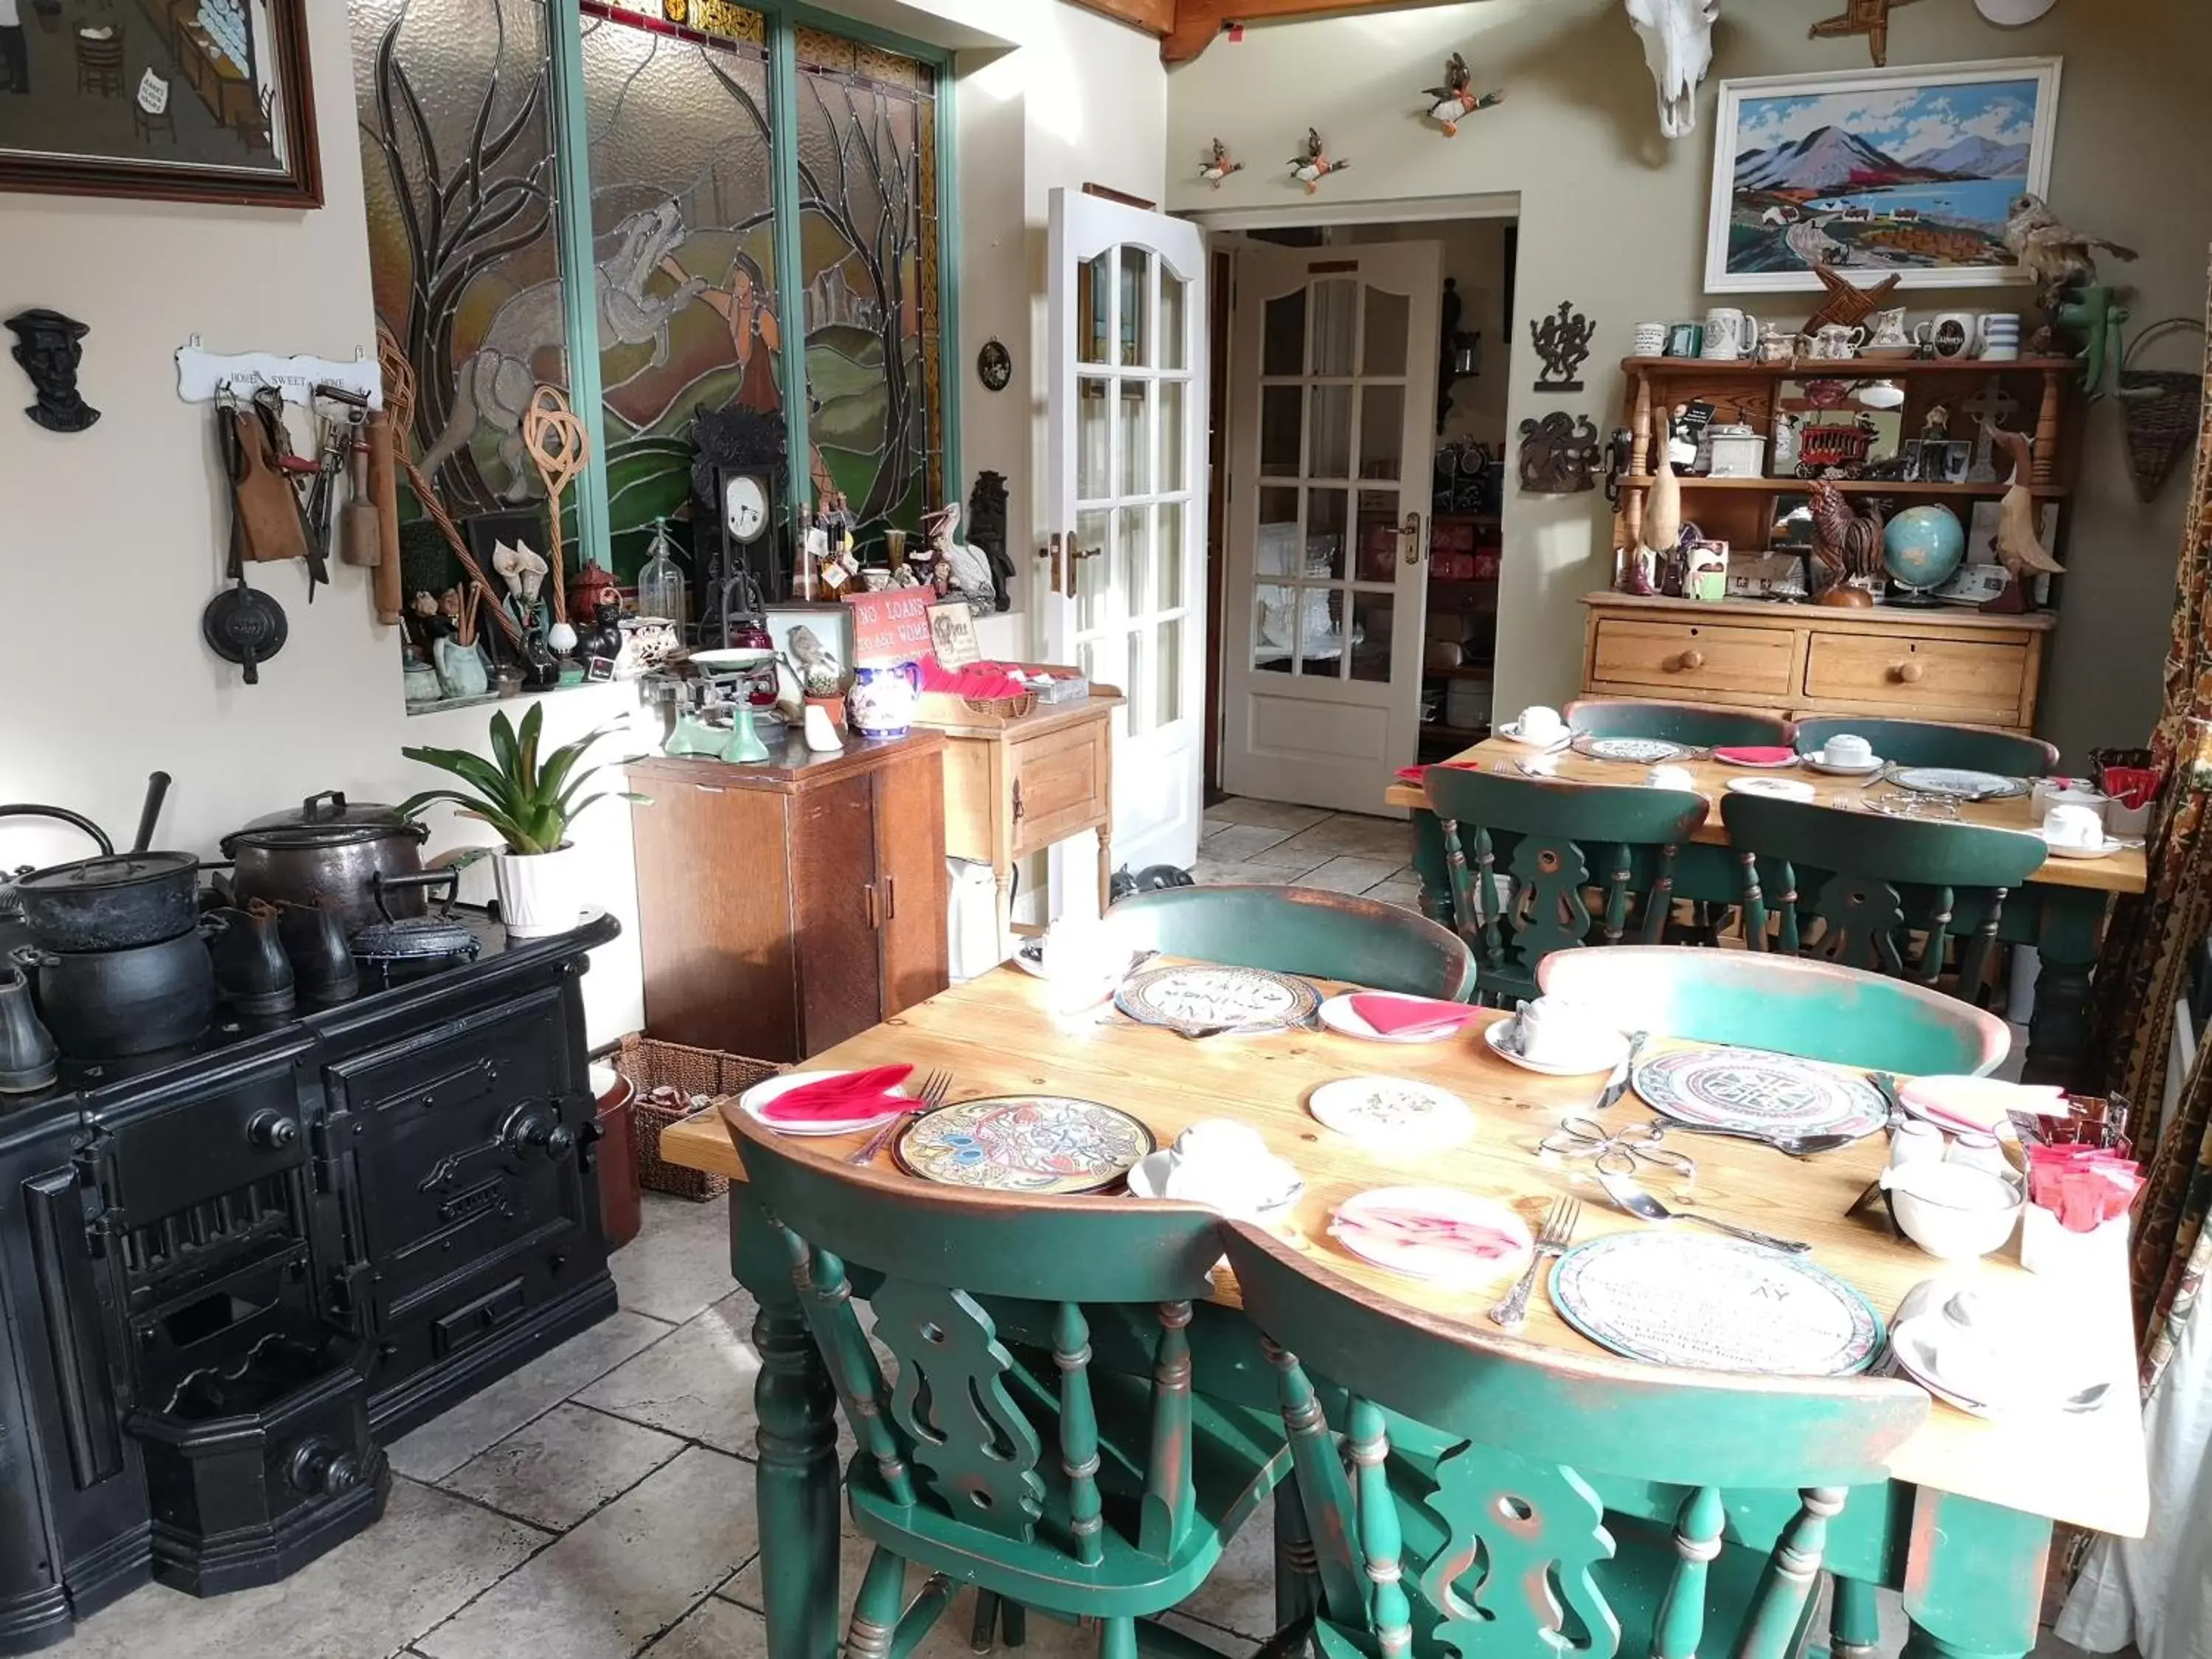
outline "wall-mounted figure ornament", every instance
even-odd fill
[[[1914,0],[1846,0],[1847,9],[1844,13],[1815,23],[1808,30],[1808,39],[1838,38],[1856,34],[1866,35],[1872,63],[1878,67],[1886,66],[1890,10],[1893,6],[1914,3]]]
[[[1544,366],[1533,387],[1537,392],[1580,392],[1584,387],[1577,374],[1580,366],[1589,356],[1596,324],[1574,310],[1571,301],[1561,302],[1556,313],[1530,321],[1532,343]]]
[[[1656,84],[1661,131],[1668,140],[1682,137],[1695,130],[1697,90],[1711,67],[1711,28],[1719,14],[1720,0],[1625,0],[1629,18],[1643,45],[1646,61]]]
[[[1313,194],[1322,179],[1332,173],[1346,169],[1351,164],[1348,160],[1330,158],[1317,129],[1310,128],[1304,143],[1303,155],[1292,158],[1288,163],[1293,179],[1303,185],[1307,194]]]
[[[1540,419],[1524,419],[1520,427],[1519,476],[1522,490],[1531,494],[1559,495],[1591,491],[1602,447],[1599,434],[1588,417],[1556,411]]]
[[[100,411],[87,404],[77,389],[76,374],[82,354],[82,339],[89,331],[88,325],[51,309],[33,308],[7,319],[4,325],[19,337],[11,354],[32,381],[38,400],[24,410],[31,420],[50,431],[67,434],[84,431],[100,418]]]
[[[1477,95],[1470,90],[1471,71],[1461,53],[1454,52],[1446,66],[1446,85],[1425,89],[1425,96],[1431,100],[1426,116],[1438,124],[1444,137],[1455,137],[1459,123],[1473,113],[1495,106],[1506,96],[1503,89],[1493,89]]]
[[[1217,136],[1212,139],[1210,151],[1202,156],[1199,178],[1218,190],[1227,175],[1242,169],[1243,163],[1231,159],[1222,141]]]
[[[1006,545],[1008,492],[1004,475],[988,470],[979,472],[971,491],[967,514],[970,544],[982,550],[988,562],[993,579],[995,610],[1002,614],[1011,609],[1010,585],[1016,571]]]
[[[1001,340],[993,337],[979,349],[976,364],[979,380],[986,389],[994,392],[1002,392],[1011,382],[1013,367],[1010,350]]]

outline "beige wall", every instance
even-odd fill
[[[1504,441],[1512,368],[1508,352],[1512,344],[1503,313],[1509,273],[1505,270],[1506,239],[1512,220],[1494,218],[1459,219],[1332,228],[1330,243],[1363,243],[1389,240],[1436,240],[1443,246],[1444,276],[1454,280],[1463,304],[1461,328],[1480,331],[1482,368],[1477,377],[1458,380],[1452,388],[1453,404],[1439,435],[1443,441],[1477,440],[1495,448]]]
[[[1253,27],[1168,76],[1171,207],[1304,210],[1308,200],[1277,167],[1310,124],[1352,167],[1322,183],[1320,203],[1372,204],[1374,221],[1414,216],[1425,198],[1518,191],[1522,205],[1514,339],[1526,341],[1528,320],[1569,298],[1601,325],[1584,397],[1537,397],[1527,363],[1516,361],[1509,391],[1509,423],[1559,408],[1584,411],[1604,430],[1619,420],[1620,377],[1602,366],[1624,356],[1634,321],[1700,315],[1715,92],[1703,91],[1697,132],[1671,146],[1658,135],[1650,77],[1618,0],[1487,0],[1484,3]],[[2124,272],[2139,319],[2201,314],[2212,210],[2199,160],[2212,145],[2212,107],[2202,76],[2212,56],[2212,6],[2062,4],[2036,26],[2000,32],[1961,1],[1899,10],[1891,28],[1892,65],[2055,53],[2065,58],[2051,195],[2060,214],[2143,252]],[[2175,481],[2150,509],[2136,505],[2113,407],[2094,411],[2067,542],[2073,576],[2045,694],[2044,728],[2074,759],[2094,744],[2139,742],[2154,713],[2184,487]],[[1600,497],[1534,498],[1508,488],[1498,697],[1501,708],[1571,695],[1579,672],[1580,596],[1609,576],[1609,521]],[[1863,40],[1808,42],[1798,8],[1731,4],[1717,32],[1713,77],[1864,67]],[[1446,140],[1418,118],[1420,94],[1454,49],[1509,98]],[[1217,133],[1249,166],[1215,191],[1196,180],[1197,156]],[[1913,308],[1990,303],[1990,291],[1915,290]],[[1752,308],[1784,319],[1804,314],[1808,301],[1754,295]]]

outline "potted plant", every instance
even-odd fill
[[[492,714],[489,758],[466,750],[421,746],[403,748],[405,757],[452,774],[471,787],[466,790],[441,788],[419,793],[400,805],[399,812],[411,819],[434,802],[450,801],[465,816],[488,823],[501,837],[505,849],[493,856],[501,918],[511,936],[532,939],[567,932],[577,926],[584,906],[582,866],[568,836],[569,826],[582,811],[610,795],[640,803],[649,798],[626,791],[602,790],[577,798],[601,769],[578,765],[586,751],[616,726],[604,726],[542,757],[538,755],[544,708],[533,703],[517,728],[501,710]]]

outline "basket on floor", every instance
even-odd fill
[[[2137,350],[2158,335],[2175,328],[2203,328],[2191,318],[2171,318],[2141,331],[2126,349],[2118,372],[2115,393],[2124,412],[2124,428],[2130,470],[2140,501],[2150,503],[2197,438],[2205,386],[2202,374],[2194,371],[2146,370],[2129,367]]]
[[[623,1037],[611,1060],[617,1071],[636,1085],[639,1091],[633,1110],[633,1132],[641,1187],[700,1202],[723,1196],[730,1185],[727,1176],[664,1162],[659,1152],[662,1131],[787,1068],[781,1065],[708,1048],[681,1044],[634,1033]],[[681,1105],[652,1098],[653,1091],[665,1087],[678,1091],[684,1098]]]

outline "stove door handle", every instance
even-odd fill
[[[429,1192],[449,1185],[462,1165],[476,1158],[503,1152],[518,1156],[541,1150],[553,1162],[566,1157],[577,1143],[574,1131],[562,1121],[556,1109],[544,1101],[530,1101],[516,1107],[503,1121],[489,1139],[451,1153],[436,1163],[418,1183],[418,1191]]]

